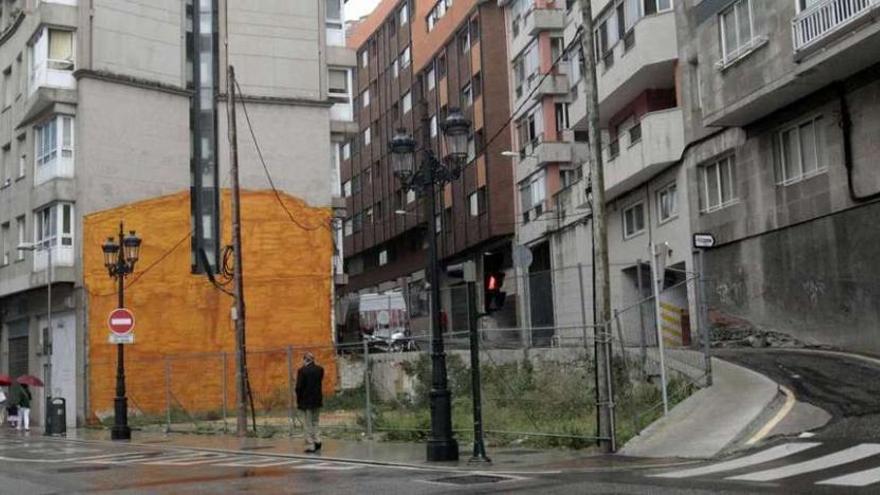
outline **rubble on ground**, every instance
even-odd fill
[[[716,312],[711,312],[710,316],[711,326],[711,346],[717,348],[745,347],[762,348],[801,348],[808,347],[805,343],[787,334],[767,329],[760,328],[745,320]]]

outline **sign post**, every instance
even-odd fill
[[[134,344],[134,339],[133,331],[135,324],[135,319],[133,314],[129,309],[123,308],[118,308],[111,312],[108,319],[108,326],[110,331],[109,340],[110,344]]]
[[[710,349],[710,332],[708,320],[708,303],[706,295],[704,251],[712,248],[716,245],[716,241],[713,235],[708,233],[698,233],[693,235],[693,245],[696,250],[698,255],[699,285],[699,320],[701,333],[703,334],[705,369],[707,386],[711,386],[713,382]]]

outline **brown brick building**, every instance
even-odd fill
[[[343,146],[341,176],[348,215],[343,226],[346,270],[349,275],[349,292],[368,292],[402,288],[411,303],[412,316],[419,317],[420,307],[427,310],[423,270],[427,262],[426,227],[429,223],[439,235],[440,254],[445,264],[475,260],[480,271],[487,262],[495,268],[510,268],[511,241],[515,226],[513,170],[510,160],[500,154],[510,149],[508,75],[503,11],[493,2],[466,0],[384,0],[371,15],[349,28],[348,45],[357,51],[357,67],[355,79],[355,117],[360,132]],[[397,128],[407,128],[422,147],[429,147],[441,155],[442,130],[439,125],[450,108],[460,108],[474,124],[470,156],[460,179],[446,186],[439,194],[438,203],[442,213],[430,224],[421,201],[412,193],[404,192],[391,170],[388,141]],[[459,291],[445,291],[444,306],[459,306],[458,302],[448,300]],[[453,325],[460,325],[453,310]]]

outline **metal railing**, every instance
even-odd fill
[[[880,4],[880,0],[825,0],[814,5],[798,14],[792,21],[794,47],[795,51],[803,50],[820,41],[839,29],[865,14],[870,10]]]

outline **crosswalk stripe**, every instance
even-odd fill
[[[810,460],[777,468],[731,477],[726,479],[741,481],[754,481],[763,482],[777,480],[821,470],[856,461],[880,453],[880,444],[862,444],[817,458]]]
[[[187,456],[172,458],[160,458],[152,462],[147,462],[143,464],[158,465],[168,465],[185,466],[209,463],[231,459],[236,457],[228,454],[208,453],[197,453]]]
[[[653,475],[653,477],[672,478],[681,478],[701,476],[748,467],[780,459],[820,445],[820,443],[814,442],[801,442],[797,443],[788,443],[773,447],[754,454],[702,467],[683,470]]]
[[[818,482],[819,485],[834,485],[839,486],[862,487],[870,485],[875,483],[880,482],[880,467],[866,470],[841,476]]]

